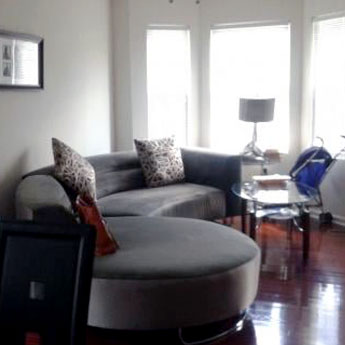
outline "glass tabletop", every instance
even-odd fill
[[[269,186],[260,184],[257,182],[252,181],[248,182],[237,183],[232,186],[233,193],[243,199],[269,205],[282,205],[303,204],[313,199],[318,195],[317,190],[305,185],[291,181],[287,181],[283,186]]]

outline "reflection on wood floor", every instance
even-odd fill
[[[302,259],[302,241],[301,234],[296,231],[289,232],[284,224],[278,224],[266,223],[260,228],[257,239],[262,251],[262,265],[259,292],[256,300],[249,312],[249,317],[241,331],[216,342],[211,345],[345,345],[345,231],[340,231],[336,227],[320,229],[317,224],[312,225],[310,257],[308,264],[304,265]],[[90,329],[88,333],[88,345],[116,345],[149,344],[175,345],[180,344],[175,331],[168,332],[120,333],[97,331]],[[239,224],[235,222],[234,227],[239,228]]]

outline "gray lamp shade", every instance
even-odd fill
[[[275,99],[249,99],[241,98],[240,101],[239,119],[243,121],[256,123],[259,122],[268,122],[273,120],[274,111]]]

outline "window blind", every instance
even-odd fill
[[[258,146],[263,150],[271,148],[278,149],[282,152],[287,152],[289,145],[289,110],[290,66],[290,25],[269,25],[265,26],[230,27],[211,30],[210,72],[211,142],[212,147],[221,151],[233,153],[240,153],[252,137],[253,125],[239,120],[239,98],[276,98],[274,120],[271,122],[258,124]]]
[[[187,29],[167,29],[158,28],[147,30],[147,85],[148,107],[148,130],[149,138],[158,138],[166,136],[174,135],[178,145],[187,145],[188,123],[188,116],[190,104],[190,78],[191,74],[190,43],[190,31]]]
[[[344,145],[344,141],[339,135],[345,135],[345,17],[338,18],[315,20],[313,26],[313,56],[312,56],[313,70],[313,137],[323,137],[325,143],[325,147],[333,154],[339,151]]]

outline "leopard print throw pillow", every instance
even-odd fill
[[[146,182],[149,187],[157,187],[180,182],[183,182],[185,178],[183,162],[182,159],[180,149],[176,148],[174,144],[174,137],[169,137],[167,138],[152,140],[134,140],[136,148]]]
[[[84,196],[91,197],[94,201],[96,198],[96,181],[94,168],[92,166],[88,161],[67,145],[61,141],[55,138],[52,139],[53,152],[55,164],[54,169],[54,175],[63,183],[70,188],[77,194]]]

